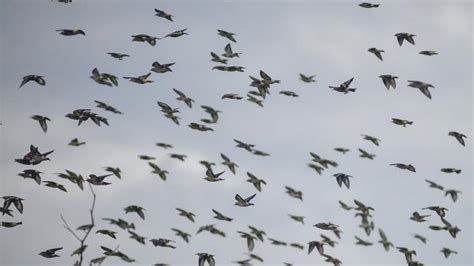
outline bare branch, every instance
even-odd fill
[[[85,246],[85,242],[90,234],[92,230],[95,226],[94,212],[96,200],[96,195],[91,184],[89,184],[89,188],[90,188],[93,199],[92,201],[92,205],[90,211],[90,215],[91,223],[89,227],[82,238],[78,237],[78,235],[74,232],[65,219],[61,213],[60,217],[63,222],[63,225],[65,229],[69,231],[80,243],[80,246],[78,250],[83,249],[81,253],[79,254],[80,256],[79,260],[73,265],[81,266],[83,262],[83,254]]]

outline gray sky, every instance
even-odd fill
[[[264,228],[270,238],[303,244],[318,239],[321,231],[311,226],[318,222],[334,222],[344,231],[339,245],[326,251],[349,265],[404,264],[404,255],[394,250],[386,253],[379,244],[369,247],[355,246],[354,234],[375,243],[380,239],[375,231],[368,238],[358,226],[359,219],[338,207],[338,199],[350,203],[356,198],[375,208],[373,219],[377,228],[382,228],[396,246],[405,246],[417,250],[416,260],[429,264],[472,265],[472,228],[472,1],[380,1],[380,9],[362,9],[353,1],[278,1],[224,1],[75,1],[68,5],[47,1],[1,1],[0,5],[1,37],[0,172],[0,194],[26,198],[24,214],[2,220],[24,222],[20,227],[0,230],[0,265],[72,263],[71,253],[78,245],[63,227],[58,216],[62,213],[73,227],[87,223],[91,198],[87,189],[83,191],[53,174],[69,169],[84,175],[104,173],[103,166],[119,166],[123,172],[123,180],[111,179],[113,185],[95,188],[97,199],[96,213],[97,229],[107,228],[118,232],[118,241],[91,234],[86,260],[100,255],[100,245],[114,247],[120,243],[120,250],[141,263],[197,264],[196,252],[208,252],[215,255],[218,265],[246,258],[246,243],[235,231],[247,231],[247,225]],[[43,171],[43,180],[55,180],[67,186],[68,194],[23,179],[16,174],[29,167],[13,162],[26,153],[30,144],[38,145],[41,151],[55,150],[49,161],[32,168]],[[323,264],[321,256],[289,247],[274,246],[257,242],[254,252],[265,259],[265,264]],[[282,82],[273,86],[263,109],[247,101],[220,100],[222,94],[232,92],[244,95],[250,88],[248,75],[257,76],[260,69]],[[122,77],[146,74],[154,61],[162,63],[176,62],[172,73],[151,75],[152,84],[138,85],[123,79],[113,88],[97,84],[88,77],[93,68]],[[243,55],[229,63],[246,67],[245,73],[229,73],[212,70],[209,52],[221,53],[228,41],[216,34],[217,28],[235,32],[237,41],[232,47]],[[447,219],[462,230],[454,240],[445,232],[432,232],[427,226],[441,223],[434,213],[427,223],[419,224],[408,220],[412,212],[433,204],[448,207]],[[135,223],[138,234],[151,238],[169,238],[177,241],[177,250],[143,246],[128,237],[128,233],[101,221],[103,217],[122,218]],[[226,170],[220,163],[220,151],[240,165],[235,176],[227,170],[223,182],[209,183],[203,180],[205,169],[197,161],[208,160],[218,163],[215,171]],[[210,105],[223,112],[214,132],[203,133],[191,130],[186,125],[207,116],[198,105]],[[90,108],[109,119],[110,126],[98,127],[89,121],[79,127],[64,115],[80,108]],[[253,201],[256,206],[245,208],[234,207],[234,194],[251,195],[256,189],[245,181],[248,170],[268,183]],[[187,27],[189,35],[174,39],[159,40],[155,47],[131,41],[131,35],[142,33],[159,36]],[[311,151],[338,162],[338,169],[327,169],[320,177],[306,166]],[[181,109],[182,124],[177,126],[162,116],[156,100],[163,101]],[[139,154],[155,155],[157,164],[171,173],[166,183],[151,173],[147,163],[137,158]],[[440,191],[429,188],[423,179],[430,179],[450,189],[463,190],[456,204]],[[271,157],[257,157],[235,147],[233,138],[256,144],[257,148],[270,153]],[[427,99],[416,89],[407,86],[407,79],[433,83],[432,100]],[[329,89],[327,85],[336,85],[355,76],[352,86],[359,88],[354,94],[342,95]],[[185,163],[169,159],[168,152],[153,145],[160,141],[174,144],[173,152],[189,155]],[[194,235],[199,226],[212,223],[227,233],[226,239],[204,233]],[[22,77],[29,74],[45,75],[46,87],[30,83],[18,90]],[[351,189],[339,188],[332,175],[339,172],[353,175]],[[415,33],[416,47],[406,43],[400,48],[393,34],[398,32]],[[132,214],[124,215],[123,208],[132,203],[146,208],[146,221]],[[180,89],[197,102],[191,110],[177,100],[172,88]],[[382,73],[399,76],[396,90],[387,91],[379,77]],[[48,260],[37,255],[41,250],[63,245],[60,258]],[[37,123],[28,117],[37,114],[51,117],[48,133],[44,134]],[[94,100],[104,101],[123,111],[123,116],[109,113],[95,107]],[[63,37],[54,30],[64,28],[83,29],[87,36]],[[284,194],[286,185],[304,191],[304,201],[300,202]],[[463,147],[447,134],[451,129],[468,135],[467,146]],[[177,215],[176,206],[197,214],[195,225]],[[174,236],[171,226],[193,234],[189,245]],[[234,218],[230,224],[213,219],[212,207]],[[390,123],[392,116],[415,121],[411,127],[403,128]],[[175,15],[174,23],[154,16],[154,7]],[[416,174],[388,166],[397,162],[416,165]],[[378,155],[374,161],[360,159],[356,148],[362,148]],[[383,63],[367,51],[370,46],[385,50]],[[361,138],[360,134],[374,135],[382,140],[379,148]],[[120,62],[108,56],[106,52],[122,52],[132,55]],[[303,83],[298,78],[299,73],[316,75],[316,83]],[[304,215],[307,219],[305,227],[291,220],[286,214]],[[439,251],[445,246],[460,252],[446,260]],[[439,170],[445,167],[461,168],[461,175],[442,174]],[[88,144],[73,148],[66,144],[75,136]],[[277,94],[281,90],[292,90],[299,94],[297,99]],[[437,50],[439,55],[431,57],[417,55],[420,50]],[[343,156],[332,149],[340,146],[351,148],[351,152]],[[428,237],[427,246],[412,237],[413,232]],[[117,264],[122,262],[112,257],[106,263]]]

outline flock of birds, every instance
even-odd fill
[[[273,245],[288,246],[303,250],[307,247],[307,254],[313,254],[314,250],[328,262],[334,265],[341,265],[342,261],[329,251],[339,243],[327,235],[330,231],[337,239],[341,238],[342,228],[335,223],[324,221],[320,221],[314,224],[315,229],[321,231],[320,238],[306,243],[289,243],[266,236],[266,232],[254,226],[248,226],[248,230],[236,232],[245,240],[249,257],[234,262],[243,265],[249,265],[255,262],[264,262],[264,259],[253,252],[255,245],[268,240]],[[406,217],[417,223],[425,223],[433,215],[431,222],[438,218],[441,223],[429,225],[429,229],[436,231],[444,231],[453,238],[462,230],[448,220],[447,213],[448,209],[442,206],[428,206],[420,210],[414,210],[411,217]],[[218,29],[217,34],[231,42],[226,44],[222,53],[210,52],[212,62],[216,63],[212,70],[232,72],[245,72],[245,67],[231,64],[241,53],[235,52],[231,44],[237,43],[236,34],[225,30]],[[60,180],[67,181],[83,190],[85,183],[92,187],[111,185],[110,177],[122,178],[121,168],[108,166],[104,168],[105,174],[90,174],[86,179],[80,174],[67,170],[63,173],[56,173]],[[246,96],[248,101],[262,107],[272,85],[281,83],[262,70],[258,77],[250,76],[250,90]],[[353,212],[355,217],[360,218],[360,227],[368,238],[376,229],[372,214],[375,209],[355,198],[352,205],[339,200],[340,207],[344,210]],[[379,238],[378,243],[388,252],[394,248],[404,256],[407,264],[414,266],[423,264],[415,259],[416,251],[407,247],[393,245],[382,228],[377,227]],[[246,172],[247,180],[258,192],[250,195],[235,195],[235,206],[245,208],[255,205],[252,201],[264,188],[266,181],[250,172]],[[77,122],[78,126],[89,120],[99,126],[103,124],[110,126],[107,118],[86,108],[72,111],[64,116]],[[50,160],[49,156],[55,151],[42,151],[32,144],[24,156],[14,160],[20,164],[32,167]],[[202,104],[201,108],[209,115],[198,122],[189,123],[188,128],[202,132],[213,131],[212,125],[218,123],[220,110]],[[157,74],[172,72],[173,63],[164,63],[154,62],[148,73],[137,76],[127,76],[122,79],[139,84],[152,83],[151,76],[153,72]],[[33,168],[27,168],[17,175],[27,179],[31,179],[41,185],[67,192],[69,188],[59,181],[43,180],[43,173]],[[130,238],[145,245],[147,238],[138,234],[134,224],[122,218],[102,218],[111,225],[128,233]],[[338,167],[338,163],[312,152],[307,166],[320,175],[328,169]],[[177,38],[187,35],[187,29],[174,31],[162,37],[157,37],[145,34],[137,34],[130,37],[132,41],[154,46],[163,38]],[[22,215],[24,199],[18,196],[3,196],[3,205],[0,209],[1,214],[14,217],[14,208]],[[98,84],[113,87],[119,85],[119,77],[93,68],[90,78]],[[102,246],[103,256],[91,260],[90,264],[101,264],[107,257],[117,257],[126,262],[136,261],[117,249]],[[158,100],[157,104],[164,116],[175,124],[180,125],[180,108]],[[209,182],[222,182],[225,171],[215,172],[216,163],[203,160],[205,180]],[[139,155],[139,159],[144,160],[148,163],[151,173],[155,174],[165,182],[170,173],[153,162],[157,158],[147,155]],[[255,145],[234,138],[235,146],[257,156],[271,156],[267,152],[257,149]],[[41,86],[46,86],[46,78],[36,74],[23,76],[20,88],[31,86],[33,82]],[[461,191],[446,188],[430,180],[426,180],[430,188],[439,190],[456,202]],[[418,89],[427,97],[431,99],[430,88],[435,87],[427,82],[415,80],[408,80],[408,86]],[[179,245],[176,240],[161,238],[148,240],[155,247],[179,249]],[[338,85],[328,86],[334,91],[345,94],[356,92],[356,88],[351,87],[354,77]],[[215,265],[218,258],[208,252],[199,252],[198,257],[198,265]],[[352,176],[345,173],[337,173],[333,175],[338,186],[350,189]],[[180,90],[172,89],[177,96],[176,100],[182,103],[191,110],[196,102]],[[197,234],[205,232],[226,238],[226,233],[212,224],[199,227]],[[396,33],[395,36],[400,46],[408,43],[415,46],[415,35],[410,33]],[[221,152],[222,164],[235,176],[239,167],[230,157]],[[145,210],[142,206],[132,205],[124,207],[124,214],[133,213],[145,220]],[[387,74],[379,76],[387,89],[396,88],[397,76]],[[95,101],[97,108],[112,114],[123,114],[118,109],[102,101]],[[34,114],[31,118],[39,123],[42,131],[47,132],[51,118]],[[43,250],[38,255],[49,259],[58,257],[62,247]],[[58,33],[64,36],[87,35],[82,29],[58,29]],[[187,243],[191,240],[192,234],[182,229],[172,228],[177,237]],[[196,215],[191,211],[176,207],[177,214],[194,223]],[[303,201],[303,192],[286,185],[286,192],[290,197]],[[396,162],[390,165],[416,174],[416,168],[413,164]],[[460,132],[453,131],[446,133],[455,139],[460,145],[465,146],[466,136]],[[110,228],[95,229],[95,233],[115,239],[117,232]],[[230,224],[234,219],[212,208],[215,219]],[[173,23],[174,16],[162,10],[155,9],[155,16]],[[413,121],[393,117],[392,124],[404,127],[412,125]],[[369,246],[376,244],[357,235],[354,236],[356,245]],[[22,225],[21,221],[2,221],[0,225],[5,228],[12,228]],[[380,146],[381,140],[375,136],[363,135],[361,137],[376,146]],[[222,94],[222,100],[240,100],[244,98],[235,93]],[[315,75],[299,74],[300,81],[307,83],[315,82]],[[123,60],[131,55],[111,51],[108,55],[117,60]],[[358,149],[361,158],[372,160],[377,156],[362,149]],[[75,230],[89,233],[96,225],[92,223],[80,227]],[[374,47],[367,50],[383,61],[382,50]],[[442,168],[441,172],[451,174],[460,174],[462,169],[450,168]],[[288,217],[298,223],[305,225],[305,216],[291,215]],[[447,258],[457,252],[444,246],[440,252]],[[186,160],[186,154],[170,153],[171,158],[182,161]],[[87,144],[75,138],[70,141],[70,146],[79,146]],[[157,146],[166,150],[174,148],[172,144],[160,142]],[[294,91],[280,91],[280,94],[291,97],[299,97]],[[82,246],[71,255],[82,256],[87,246]],[[378,8],[379,4],[361,3],[362,8]],[[348,148],[338,147],[334,151],[344,154],[351,152]],[[426,56],[434,56],[438,52],[425,50],[419,53]],[[426,244],[427,239],[422,235],[414,234],[414,238]],[[60,0],[57,2],[70,3],[70,0]]]

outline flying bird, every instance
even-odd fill
[[[351,88],[349,87],[352,82],[354,78],[352,78],[342,83],[338,86],[330,86],[328,87],[338,92],[340,92],[344,94],[348,94],[350,92],[355,92],[356,90],[356,88]]]
[[[67,36],[82,35],[86,35],[84,31],[80,29],[60,29],[55,31],[60,33],[58,34],[64,35],[62,36]]]
[[[46,133],[48,128],[47,121],[51,121],[48,117],[39,115],[35,115],[30,118],[39,122],[40,126],[44,133]]]
[[[237,42],[234,37],[235,33],[233,33],[223,30],[218,29],[217,32],[219,33],[217,34],[228,39],[231,41],[236,43]]]
[[[406,33],[402,32],[403,33],[396,33],[394,36],[396,37],[399,44],[399,46],[403,46],[402,45],[405,40],[412,44],[412,45],[416,45],[415,44],[414,38],[416,35],[410,33]]]
[[[315,75],[306,76],[306,75],[300,73],[299,75],[300,79],[301,80],[306,83],[310,83],[315,82],[317,81],[315,79],[314,81]]]
[[[387,90],[391,89],[389,88],[392,87],[394,89],[396,89],[396,79],[398,79],[398,77],[393,75],[385,74],[386,75],[381,75],[379,76],[382,80]]]
[[[463,134],[455,131],[450,131],[448,134],[448,135],[453,137],[456,138],[457,141],[463,146],[465,146],[465,140],[463,139],[467,138],[466,135]]]
[[[413,121],[406,120],[397,118],[392,118],[392,123],[398,125],[402,125],[400,126],[406,127],[408,125],[412,125],[413,123]]]
[[[26,165],[36,165],[42,163],[40,162],[51,160],[47,156],[53,152],[55,151],[53,150],[49,151],[45,153],[41,153],[38,148],[32,145],[30,145],[30,151],[25,155],[24,155],[22,159],[15,159],[15,162]]]
[[[409,84],[408,86],[411,87],[419,89],[424,95],[430,99],[432,98],[430,93],[429,88],[433,88],[435,87],[431,84],[420,81],[412,80],[408,80]]]
[[[108,52],[107,54],[114,58],[118,59],[119,60],[123,60],[123,58],[128,57],[130,57],[130,55],[121,53],[112,52]]]
[[[396,163],[394,163],[389,165],[394,166],[400,169],[407,170],[412,172],[416,172],[416,170],[414,166],[410,164]]]
[[[166,13],[166,12],[155,8],[154,10],[155,12],[155,16],[157,16],[168,20],[172,22],[173,22],[173,15]]]
[[[33,81],[42,86],[45,86],[46,84],[46,82],[43,76],[35,75],[27,75],[22,78],[23,79],[19,87],[20,88],[24,86],[27,83],[31,81]]]
[[[246,207],[253,206],[254,204],[250,202],[256,195],[257,194],[254,194],[244,199],[238,194],[235,195],[235,201],[236,199],[235,205],[241,207]]]
[[[382,61],[383,61],[382,54],[382,53],[386,52],[384,50],[378,49],[374,47],[368,49],[368,52],[373,53],[376,57]]]
[[[39,255],[46,258],[51,258],[58,257],[60,256],[56,254],[56,252],[63,249],[64,248],[60,247],[58,248],[54,248],[48,249],[39,253]]]

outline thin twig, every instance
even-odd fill
[[[84,244],[93,228],[95,226],[94,213],[95,206],[96,200],[96,195],[93,189],[91,184],[89,184],[89,187],[91,191],[92,197],[93,195],[92,205],[90,210],[90,214],[91,222],[89,229],[88,229],[83,237],[83,238],[78,237],[77,235],[71,228],[61,213],[60,217],[64,224],[63,223],[64,228],[68,230],[80,243],[80,245],[79,249],[83,249],[85,245]],[[83,255],[84,249],[80,254],[79,262],[78,260],[75,265],[82,265],[83,261]]]

